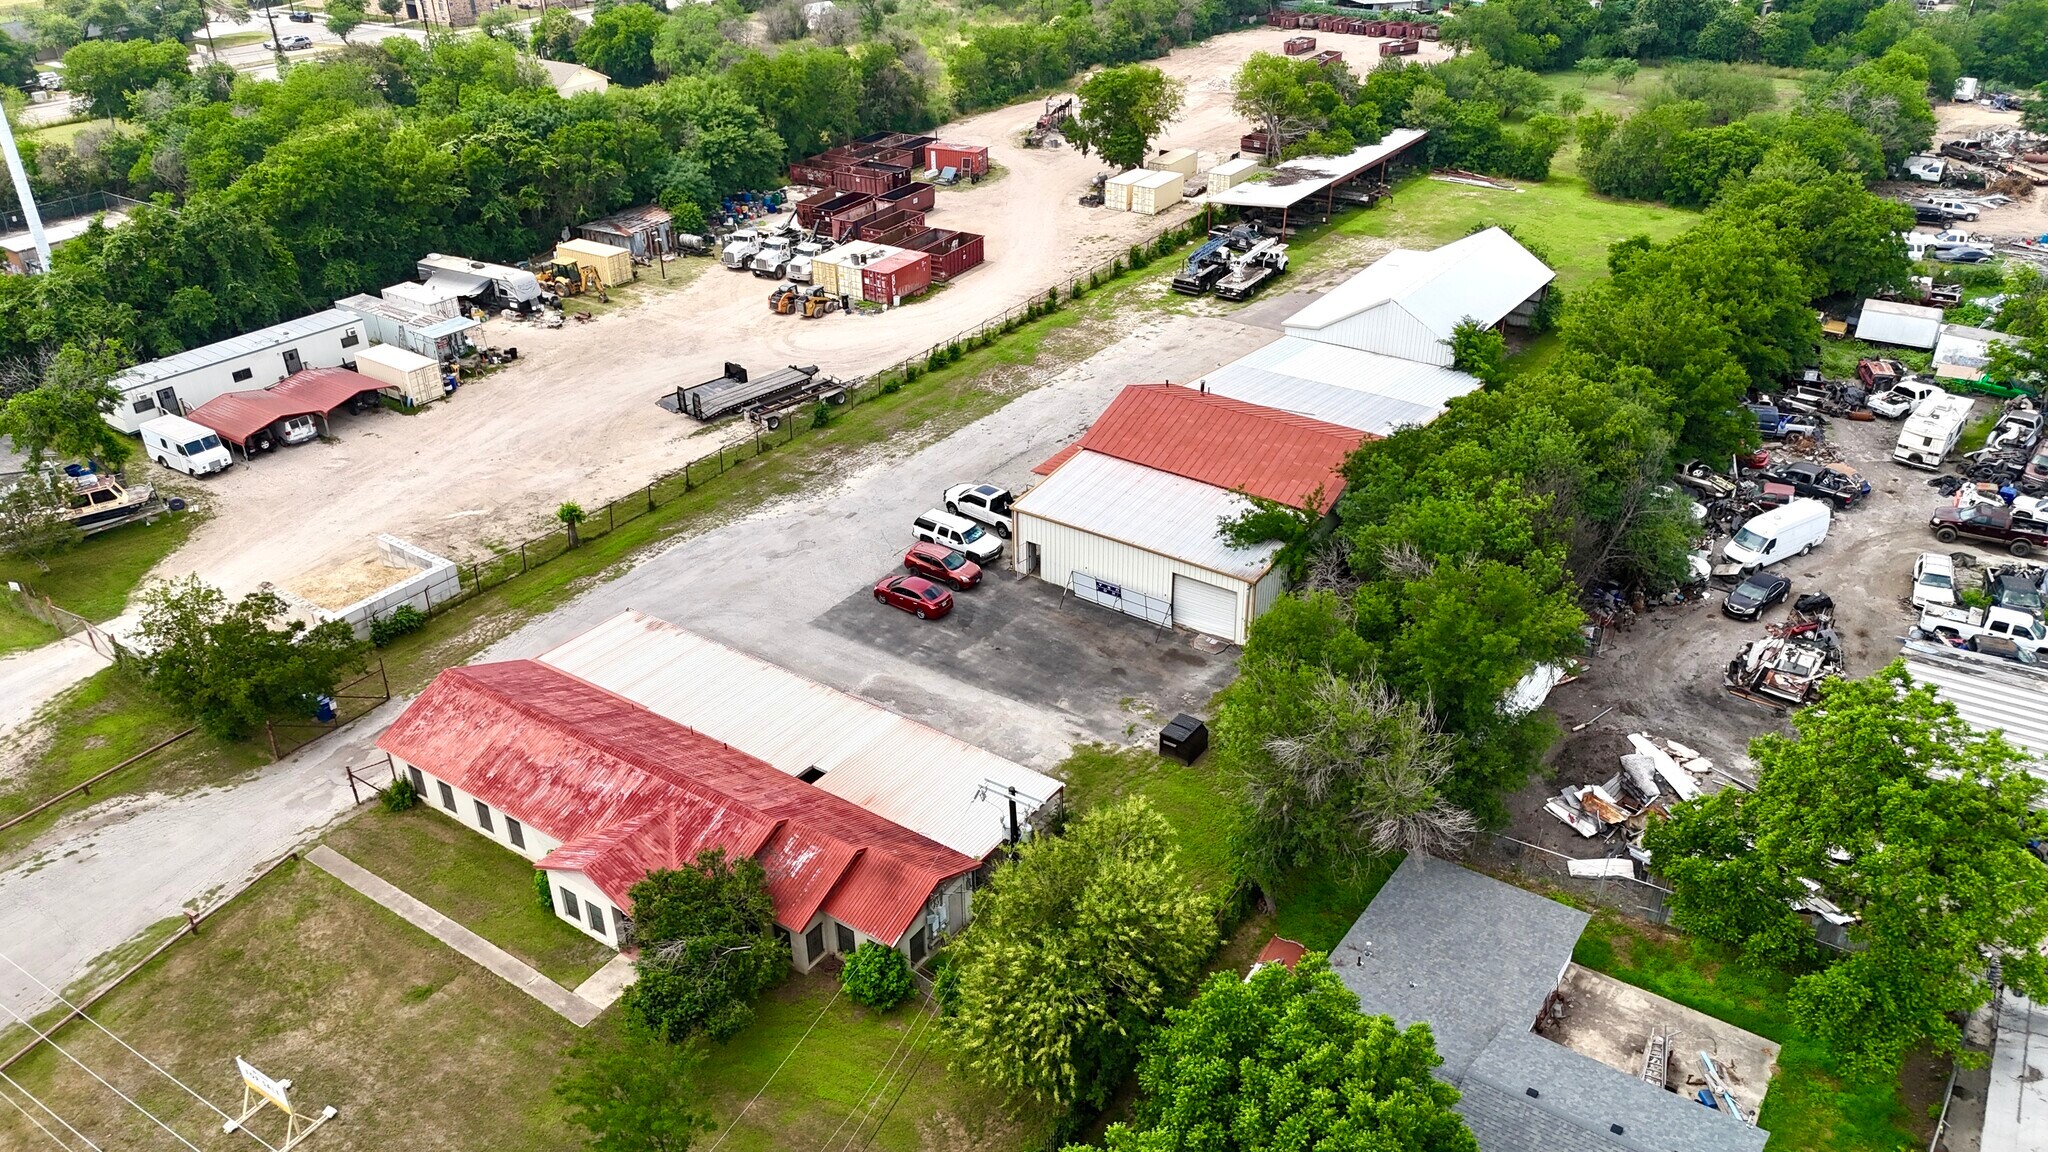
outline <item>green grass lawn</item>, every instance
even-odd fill
[[[50,559],[45,572],[29,561],[14,557],[0,558],[0,579],[24,582],[52,599],[58,606],[100,623],[123,613],[130,595],[151,569],[184,542],[198,522],[192,512],[162,514],[153,524],[133,523],[89,536],[73,549]]]
[[[1664,66],[1644,66],[1626,86],[1617,86],[1613,77],[1604,75],[1591,77],[1572,71],[1548,73],[1541,77],[1557,93],[1576,91],[1585,96],[1585,108],[1626,115],[1637,109],[1667,70]],[[1800,70],[1753,64],[1735,65],[1739,72],[1771,78],[1779,107],[1785,107],[1800,98],[1802,80],[1811,74]]]
[[[1769,1149],[1790,1152],[1888,1152],[1925,1145],[1925,1136],[1916,1136],[1898,1082],[1860,1083],[1844,1079],[1823,1046],[1792,1021],[1787,1001],[1790,978],[1782,973],[1759,975],[1740,969],[1731,952],[1711,944],[1598,912],[1581,937],[1573,957],[1579,964],[1648,990],[1781,1044],[1777,1072],[1766,1095],[1759,1126],[1770,1132]]]
[[[1213,892],[1230,886],[1233,875],[1228,842],[1236,821],[1236,800],[1213,772],[1216,758],[1209,754],[1190,767],[1160,756],[1146,748],[1114,748],[1104,745],[1079,745],[1053,773],[1066,782],[1065,799],[1070,811],[1078,815],[1093,807],[1137,794],[1145,795],[1172,825],[1178,839],[1180,860],[1199,885]]]
[[[9,597],[0,595],[0,655],[40,646],[60,638],[61,634],[57,629],[23,610]]]
[[[328,835],[326,845],[529,964],[554,981],[572,990],[614,956],[611,950],[540,907],[533,886],[534,866],[518,855],[423,804],[395,815],[374,804]]]

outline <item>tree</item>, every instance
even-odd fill
[[[644,4],[628,3],[598,13],[575,43],[574,51],[577,61],[609,77],[622,86],[635,87],[649,83],[655,78],[654,45],[665,24],[664,16]]]
[[[346,44],[350,33],[367,20],[365,0],[327,0],[325,27]]]
[[[50,470],[31,470],[22,474],[0,491],[0,553],[24,558],[35,564],[39,571],[48,572],[48,558],[76,545],[83,535],[63,514],[68,510],[71,490],[63,474]]]
[[[841,973],[841,983],[847,995],[856,1002],[879,1011],[887,1011],[914,993],[913,980],[906,957],[895,948],[872,941],[864,941],[846,961]]]
[[[1905,288],[1912,272],[1901,234],[1912,230],[1912,211],[1905,205],[1869,192],[1854,175],[1809,170],[1800,174],[1751,179],[1730,189],[1708,215],[1708,221],[1733,227],[1749,221],[1769,228],[1788,257],[1808,274],[1807,295],[1815,299],[1838,294],[1871,295]]]
[[[1622,58],[1615,61],[1608,72],[1615,80],[1617,90],[1623,89],[1632,81],[1639,71],[1639,65],[1634,59]]]
[[[859,85],[851,57],[842,50],[818,47],[788,47],[771,56],[748,52],[728,70],[727,76],[745,100],[765,116],[784,145],[784,158],[791,161],[853,137],[858,123]]]
[[[1453,367],[1476,377],[1486,384],[1499,384],[1505,376],[1506,343],[1504,336],[1496,330],[1482,326],[1468,316],[1455,327],[1449,345],[1454,356]]]
[[[1924,59],[1896,49],[1877,60],[1869,61],[1841,74],[1814,98],[1813,107],[1835,110],[1847,116],[1878,140],[1887,166],[1895,169],[1908,155],[1925,149],[1933,137],[1935,119],[1926,97],[1928,67]]]
[[[397,16],[404,6],[406,0],[377,0],[378,9],[383,13],[387,20],[395,24]]]
[[[627,1014],[674,1043],[700,1033],[721,1042],[740,1032],[753,1018],[753,999],[783,978],[789,964],[789,951],[774,935],[774,908],[762,866],[749,856],[728,859],[723,849],[712,849],[681,869],[652,871],[630,889],[633,934],[641,949],[636,981],[622,998]]]
[[[20,89],[25,89],[37,79],[36,47],[33,42],[15,38],[0,29],[0,83]]]
[[[142,594],[139,664],[149,685],[174,709],[196,720],[206,732],[226,740],[239,740],[270,719],[313,716],[320,698],[332,696],[343,674],[359,669],[368,645],[357,639],[350,624],[336,620],[312,627],[289,617],[285,603],[271,592],[252,593],[233,603],[217,588],[191,578],[159,585]]]
[[[556,7],[543,12],[531,30],[530,47],[535,54],[546,59],[562,61],[575,61],[577,45],[587,26],[566,8]],[[702,6],[686,5],[687,10],[697,10]]]
[[[43,365],[38,385],[11,396],[0,410],[0,430],[25,457],[31,470],[40,469],[46,461],[92,461],[109,471],[118,471],[133,452],[133,443],[103,419],[123,399],[120,390],[112,385],[115,360],[110,350],[90,351],[68,344]]]
[[[80,43],[66,51],[63,58],[66,89],[87,96],[94,115],[113,119],[129,113],[129,94],[146,90],[165,80],[183,82],[189,75],[187,50],[177,41],[154,42],[143,40],[115,41],[97,40]]]
[[[1399,1149],[1405,1152],[1477,1152],[1479,1145],[1453,1107],[1459,1092],[1431,1073],[1441,1063],[1427,1023],[1401,1029],[1387,1016],[1366,1015],[1323,955],[1311,953],[1294,968],[1268,964],[1247,980],[1231,972],[1214,973],[1188,1007],[1169,1010],[1166,1025],[1147,1047],[1138,1072],[1140,1099],[1131,1121],[1113,1124],[1102,1137],[1105,1152],[1166,1152],[1180,1148],[1214,1152]]]
[[[1163,127],[1177,117],[1184,102],[1184,85],[1149,64],[1131,64],[1101,70],[1078,86],[1079,112],[1064,124],[1062,133],[1084,153],[1097,152],[1106,163],[1123,170],[1141,167]]]
[[[1307,91],[1301,63],[1272,53],[1255,52],[1243,63],[1233,81],[1232,110],[1250,122],[1267,137],[1275,151],[1283,149],[1287,143],[1320,127],[1322,120]]]
[[[1012,861],[999,865],[976,897],[976,921],[951,949],[959,976],[956,1012],[948,1022],[964,1065],[1002,1091],[1056,1104],[1100,1106],[1108,1100],[1166,1007],[1188,989],[1218,939],[1209,899],[1196,892],[1174,855],[1172,829],[1142,796],[1090,811],[1073,822],[1064,835],[1035,838]]]
[[[1245,732],[1238,729],[1244,713],[1227,709],[1218,716],[1221,758],[1246,791],[1247,813],[1237,838],[1240,856],[1252,876],[1269,887],[1294,868],[1318,868],[1357,873],[1371,860],[1397,852],[1445,854],[1462,847],[1476,827],[1471,814],[1446,800],[1440,789],[1452,770],[1453,743],[1440,735],[1421,708],[1401,699],[1370,673],[1353,679],[1297,664],[1279,668],[1263,665],[1239,684],[1267,701],[1265,714]]]
[[[668,1043],[642,1026],[628,1023],[615,1039],[606,1039],[598,1029],[589,1029],[570,1051],[570,1058],[553,1090],[567,1108],[567,1122],[588,1132],[590,1152],[688,1152],[699,1135],[717,1127],[701,1105],[695,1074],[705,1055],[701,1045]]]
[[[576,502],[565,502],[558,507],[554,517],[564,526],[567,536],[569,547],[574,548],[580,544],[579,527],[587,518],[587,513]]]
[[[2048,833],[2048,818],[2037,808],[2048,786],[2028,770],[2027,756],[1996,733],[1976,731],[1927,685],[1916,685],[1897,662],[1869,678],[1826,683],[1816,703],[1793,714],[1794,736],[1767,733],[1750,744],[1759,772],[1756,792],[1738,799],[1727,793],[1681,806],[1646,838],[1656,869],[1672,883],[1675,924],[1773,959],[1810,953],[1810,933],[1785,901],[1813,884],[1817,893],[1859,918],[1846,929],[1856,949],[1796,978],[1791,1000],[1795,1018],[1837,1052],[1847,1069],[1890,1077],[1908,1052],[1925,1045],[1950,1055],[1961,1049],[1960,1019],[1992,998],[1987,962],[1997,962],[2004,984],[2029,997],[2048,992],[2048,872],[2027,846]]]

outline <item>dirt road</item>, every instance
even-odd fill
[[[815,362],[828,374],[852,377],[885,367],[1045,292],[1193,212],[1184,207],[1165,219],[1080,207],[1075,199],[1102,164],[1069,148],[1027,150],[1018,141],[1041,107],[1034,101],[974,116],[936,131],[944,139],[986,143],[1006,173],[990,183],[940,191],[932,225],[985,234],[988,262],[929,299],[876,316],[833,316],[813,322],[767,313],[768,282],[699,262],[695,280],[684,288],[646,293],[638,305],[555,331],[493,324],[492,340],[520,348],[521,361],[415,416],[336,417],[334,441],[301,446],[235,468],[196,487],[216,513],[158,574],[196,574],[236,592],[368,553],[373,535],[387,531],[457,558],[478,556],[490,542],[513,541],[537,531],[564,499],[597,505],[711,450],[717,435],[655,406],[658,394],[716,375],[728,359],[756,368]],[[1161,66],[1188,83],[1187,109],[1159,143],[1228,154],[1244,127],[1229,108],[1228,82],[1238,64],[1256,50],[1276,51],[1288,33],[1262,28],[1224,36],[1168,56]],[[1348,55],[1376,60],[1376,40],[1343,36]]]

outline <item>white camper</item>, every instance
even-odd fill
[[[192,476],[203,476],[222,471],[233,463],[231,455],[213,430],[181,416],[159,416],[142,424],[139,430],[146,455],[160,465]]]
[[[1724,559],[1740,568],[1745,574],[1810,551],[1826,539],[1831,521],[1831,510],[1821,500],[1801,498],[1753,517],[1743,525],[1723,548]]]
[[[1959,439],[1970,417],[1975,402],[1965,397],[1945,394],[1921,402],[1906,419],[1900,430],[1894,452],[1895,461],[1913,467],[1938,471]]]

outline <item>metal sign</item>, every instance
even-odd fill
[[[1070,575],[1070,591],[1078,599],[1138,618],[1161,627],[1170,626],[1172,618],[1171,602],[1167,599],[1150,595],[1116,582],[1100,579],[1076,569]]]
[[[288,1082],[279,1081],[262,1072],[237,1055],[235,1063],[246,1088],[261,1096],[270,1103],[288,1114],[293,1111],[288,1096]]]

